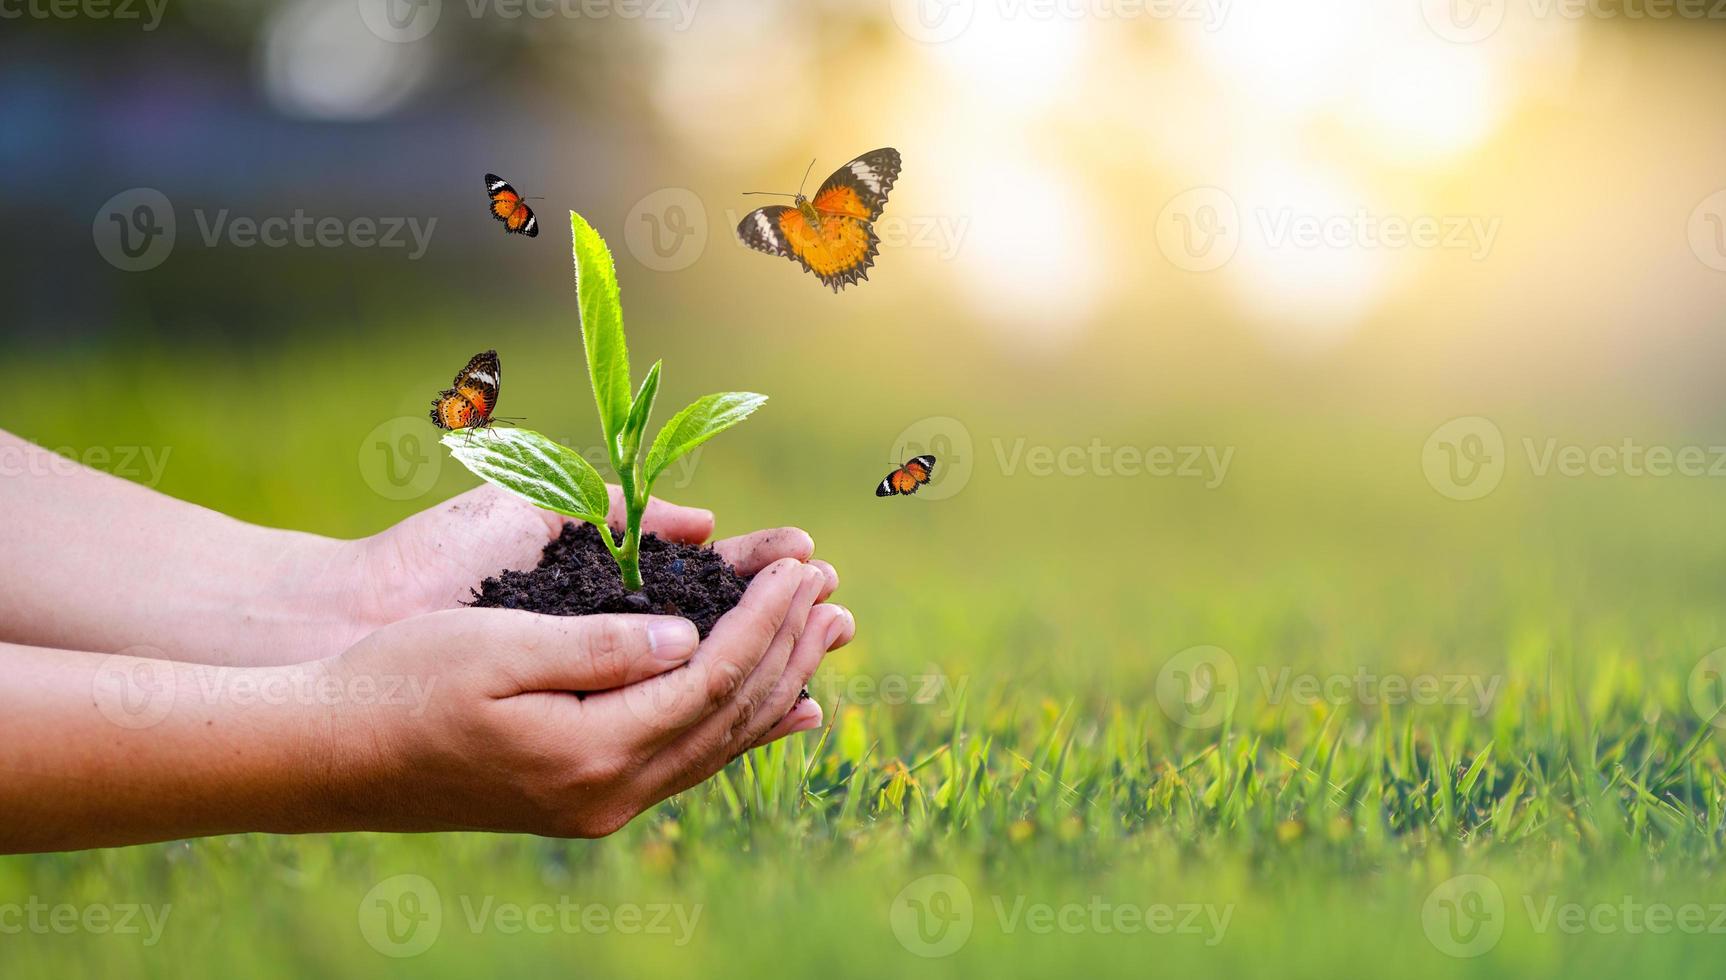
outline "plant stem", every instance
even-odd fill
[[[614,457],[613,466],[618,475],[626,516],[621,545],[613,547],[608,527],[604,536],[620,572],[623,586],[629,591],[639,591],[643,586],[639,563],[639,553],[642,513],[646,505],[645,494],[637,494],[634,460],[624,461]]]

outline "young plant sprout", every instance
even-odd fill
[[[570,212],[582,338],[605,445],[622,494],[626,516],[621,541],[615,540],[606,520],[611,501],[602,476],[582,455],[528,429],[493,429],[477,438],[468,429],[447,433],[441,441],[458,461],[483,479],[548,510],[593,524],[617,565],[625,588],[635,592],[643,587],[639,562],[641,520],[654,482],[669,465],[715,435],[745,419],[766,401],[766,396],[745,391],[705,395],[680,411],[658,432],[643,458],[642,437],[651,416],[660,382],[661,362],[654,363],[633,396],[617,280],[612,256],[604,240],[580,215]]]

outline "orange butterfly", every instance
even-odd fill
[[[791,206],[773,205],[749,212],[737,229],[743,243],[761,252],[793,259],[835,291],[866,277],[880,244],[872,224],[882,214],[888,195],[901,171],[901,155],[891,147],[868,152],[835,171],[822,185],[811,200],[798,191]]]
[[[506,181],[494,174],[487,173],[485,177],[491,213],[496,219],[505,223],[507,233],[517,233],[532,237],[538,237],[537,218],[516,190]]]
[[[496,350],[488,350],[474,356],[455,378],[452,387],[441,392],[433,401],[429,418],[439,427],[447,430],[482,429],[491,425],[500,390],[500,363]]]
[[[886,477],[876,489],[876,496],[905,495],[915,494],[920,487],[930,481],[936,458],[932,455],[919,455],[909,460],[900,468],[895,470]]]

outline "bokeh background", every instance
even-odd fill
[[[507,369],[501,411],[581,448],[598,442],[579,346],[564,214],[580,210],[613,245],[637,367],[663,356],[666,405],[714,390],[760,390],[771,403],[662,482],[659,495],[717,509],[722,533],[797,523],[841,569],[860,639],[826,668],[832,743],[910,765],[968,720],[1039,719],[1101,753],[1118,737],[1159,755],[1158,682],[1192,648],[1221,648],[1241,675],[1432,672],[1504,682],[1481,743],[1542,712],[1617,713],[1682,740],[1705,726],[1691,679],[1724,634],[1726,410],[1719,395],[1726,305],[1726,9],[1660,0],[1071,0],[158,0],[158,7],[0,0],[0,426],[65,454],[247,520],[357,538],[474,484],[438,447],[424,408],[470,354],[495,346]],[[1413,975],[1706,968],[1708,936],[1519,935],[1483,959],[1456,959],[1422,933],[1422,901],[1463,859],[1464,835],[1402,829],[1310,864],[1264,852],[1257,827],[1133,836],[1133,817],[1103,816],[1058,790],[995,828],[875,799],[838,813],[714,792],[596,845],[471,836],[236,839],[0,861],[0,900],[173,902],[184,911],[155,948],[111,936],[0,934],[0,964],[41,972],[98,967],[118,975],[469,973],[543,962],[615,973],[644,967],[835,972],[1120,970],[1395,969]],[[924,960],[889,928],[889,901],[921,873],[953,873],[1009,899],[1228,902],[1241,910],[1229,941],[980,932],[952,958]],[[631,937],[520,935],[448,926],[436,950],[401,962],[377,953],[354,922],[371,887],[405,872],[436,882],[455,923],[458,894],[706,902],[708,921],[688,948]],[[886,144],[905,156],[870,279],[836,296],[792,263],[746,251],[731,230],[760,197]],[[1568,857],[1572,894],[1659,898],[1671,885],[1646,850],[1631,859]],[[539,238],[506,237],[486,212],[481,175],[491,170],[538,199]],[[1350,738],[1459,718],[1456,704],[1385,708],[1348,699]],[[923,450],[941,456],[940,478],[916,499],[877,500],[870,491],[892,465]],[[964,688],[971,713],[882,695],[884,677]],[[1716,820],[1682,862],[1705,895],[1718,849]],[[301,215],[311,229],[276,246],[249,239],[247,223]],[[1039,746],[1001,736],[1000,754],[1035,769]],[[1651,475],[1649,451],[1695,465]],[[1497,878],[1513,897],[1534,858]]]

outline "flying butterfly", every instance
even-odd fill
[[[507,233],[523,234],[529,237],[538,237],[537,218],[522,196],[506,181],[494,174],[487,173],[485,177],[487,191],[490,201],[490,211],[493,217],[505,224]]]
[[[901,155],[890,146],[861,155],[833,173],[810,199],[803,195],[801,186],[791,205],[772,205],[749,212],[738,225],[738,234],[743,243],[758,251],[794,260],[837,292],[843,287],[866,277],[878,250],[879,240],[872,225],[880,216],[901,169]]]
[[[441,392],[432,403],[430,418],[439,428],[448,430],[481,429],[492,426],[500,387],[500,363],[496,350],[487,350],[472,357],[454,379],[453,386]]]
[[[906,495],[915,494],[920,487],[930,481],[936,461],[935,456],[926,454],[914,457],[888,475],[876,488],[876,495],[881,497],[901,494]]]

